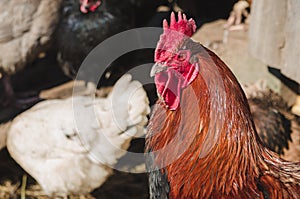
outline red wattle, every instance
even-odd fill
[[[168,107],[172,110],[176,110],[178,107],[180,103],[180,98],[182,86],[181,82],[182,78],[178,77],[178,75],[174,74],[177,72],[172,69],[166,69],[168,70],[162,72],[155,75],[155,83],[159,94],[164,100],[164,101]]]
[[[185,71],[183,74],[178,72],[178,71],[170,67],[166,70],[156,74],[155,77],[155,82],[157,90],[159,94],[163,99],[166,104],[170,110],[175,110],[179,107],[180,103],[180,99],[182,90],[185,88],[197,77],[198,73],[198,68],[192,65],[189,69],[190,70]]]

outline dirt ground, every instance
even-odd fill
[[[15,199],[20,198],[23,193],[26,197],[26,199],[46,199],[50,198],[44,194],[39,185],[37,185],[35,181],[10,158],[6,148],[0,152],[0,199]],[[90,199],[94,198],[109,199],[117,198],[132,199],[138,199],[149,198],[148,194],[147,175],[144,173],[138,174],[134,174],[117,171],[114,171],[114,175],[113,175],[99,188],[95,190],[90,194],[86,195],[74,196],[69,196],[68,199]]]

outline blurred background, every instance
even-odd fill
[[[209,1],[195,0],[94,0],[90,1],[76,0],[57,0],[53,1],[43,0],[0,0],[0,125],[6,125],[17,116],[39,102],[44,100],[65,98],[71,96],[73,87],[73,81],[82,62],[92,49],[107,38],[126,30],[142,27],[161,27],[163,18],[169,19],[170,13],[180,11],[195,19],[198,29],[192,38],[213,51],[229,66],[247,92],[251,95],[259,90],[268,90],[280,97],[279,102],[286,106],[286,110],[296,117],[300,116],[300,16],[299,12],[300,4],[297,0],[282,1],[278,0],[213,0]],[[29,176],[26,185],[26,198],[48,198],[33,179],[11,158],[5,147],[6,130],[0,128],[0,198],[20,198],[24,184],[24,175]],[[147,173],[135,174],[117,171],[99,188],[90,194],[82,196],[69,196],[73,198],[148,198]],[[149,67],[153,64],[154,49],[140,49],[121,56],[107,67],[105,75],[97,82],[93,79],[83,78],[84,82],[78,84],[83,90],[89,89],[87,82],[94,81],[99,89],[111,86],[125,73],[135,67],[144,64],[145,71],[149,71]],[[297,148],[298,152],[285,153],[287,159],[300,160],[300,141],[299,134],[289,134],[289,143]],[[144,146],[144,139],[136,139],[131,142],[129,150],[142,153]],[[151,105],[153,105],[157,98],[154,84],[145,86]],[[136,168],[140,172],[144,171],[143,163]],[[145,78],[150,78],[149,73],[144,72]]]

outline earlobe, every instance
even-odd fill
[[[195,69],[199,72],[200,68],[198,61],[197,63],[193,64],[195,65]]]

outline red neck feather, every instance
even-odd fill
[[[162,171],[167,173],[170,186],[170,198],[220,198],[224,196],[228,198],[236,198],[263,197],[263,193],[258,186],[259,183],[266,183],[266,187],[273,189],[272,184],[279,189],[284,189],[281,182],[271,169],[280,173],[278,163],[286,164],[274,154],[262,147],[258,139],[246,98],[237,80],[225,64],[213,53],[209,51],[203,53],[199,51],[199,63],[200,67],[199,74],[191,84],[182,91],[181,108],[175,111],[171,111],[159,100],[152,114],[148,128],[147,150],[154,151],[156,164],[162,167],[166,166]],[[284,180],[288,174],[281,171]],[[262,177],[259,182],[260,175],[267,175]]]

